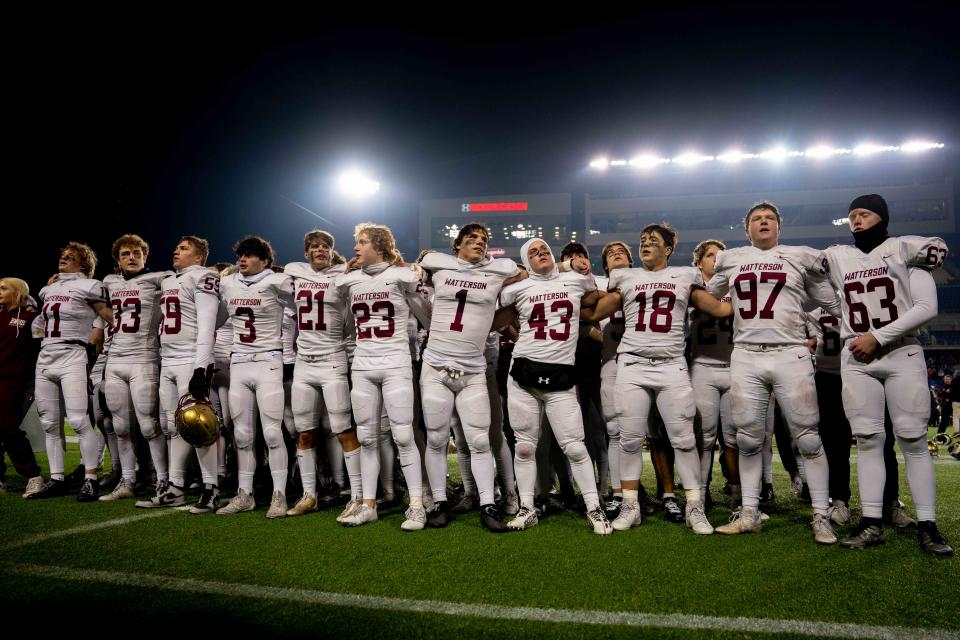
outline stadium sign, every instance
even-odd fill
[[[528,202],[492,202],[490,203],[462,203],[461,209],[463,213],[490,212],[509,211],[528,211]]]

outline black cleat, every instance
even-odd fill
[[[500,513],[495,504],[489,504],[481,507],[480,512],[480,520],[483,527],[494,533],[503,533],[508,531],[506,524],[502,521]]]
[[[770,505],[774,503],[775,499],[775,492],[772,483],[764,483],[759,495],[759,505]]]
[[[948,557],[953,555],[953,549],[949,545],[944,537],[940,534],[934,521],[920,521],[918,524],[918,541],[919,545],[926,553],[937,556],[944,557]]]
[[[685,517],[683,511],[680,507],[675,497],[665,497],[663,500],[663,507],[666,519],[671,522],[676,523],[685,523]]]
[[[205,484],[198,501],[195,505],[190,507],[189,513],[197,515],[209,513],[215,513],[221,504],[220,494],[217,486]]]
[[[876,546],[885,542],[881,527],[874,524],[866,524],[862,523],[854,535],[839,542],[839,546],[846,548],[857,549],[862,549],[871,546]]]
[[[100,484],[98,480],[94,479],[85,479],[82,484],[77,497],[77,502],[93,502],[98,500],[100,493]]]
[[[614,496],[607,504],[604,510],[607,518],[611,522],[619,516],[623,502],[622,496]]]
[[[435,502],[433,509],[427,513],[427,525],[432,528],[444,528],[450,523],[450,511],[448,502],[444,500]]]
[[[27,500],[32,500],[64,496],[67,492],[66,482],[62,480],[49,479],[40,490],[26,497]]]
[[[78,490],[84,482],[86,473],[85,467],[82,463],[69,474],[65,477],[65,481],[69,490]]]
[[[656,511],[656,507],[653,501],[648,494],[645,488],[641,485],[638,491],[638,502],[642,516],[648,516],[654,514]]]

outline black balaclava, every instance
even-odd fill
[[[869,210],[880,216],[880,222],[868,229],[853,233],[855,245],[864,253],[868,253],[885,241],[889,236],[887,229],[889,221],[889,213],[887,204],[883,197],[877,194],[869,194],[858,197],[851,202],[848,211],[852,211],[860,208]]]

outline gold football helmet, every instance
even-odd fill
[[[180,398],[175,418],[175,424],[178,432],[184,441],[195,447],[204,447],[212,445],[217,439],[220,432],[220,421],[208,400],[196,400],[191,394],[186,394]]]

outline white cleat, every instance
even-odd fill
[[[345,517],[340,521],[343,526],[355,527],[368,523],[378,521],[378,515],[375,507],[370,507],[362,503],[360,503],[353,513]]]
[[[426,512],[423,506],[416,507],[412,506],[405,511],[405,520],[400,527],[404,531],[418,531],[424,529],[426,522]]]
[[[507,523],[507,527],[512,530],[523,530],[531,528],[538,524],[538,517],[535,509],[530,509],[522,506],[514,519]]]
[[[586,513],[588,521],[591,523],[593,529],[593,533],[600,535],[609,535],[613,533],[613,528],[607,518],[603,509],[599,505]]]
[[[36,476],[29,479],[22,497],[26,499],[40,491],[44,486],[44,482],[42,476]]]
[[[230,515],[242,512],[253,511],[255,507],[255,501],[252,495],[246,493],[243,489],[239,489],[237,495],[226,505],[216,511],[216,515]]]
[[[830,520],[827,516],[815,513],[813,516],[812,527],[815,541],[819,544],[830,545],[838,543],[838,539],[830,524]]]
[[[699,535],[709,535],[715,533],[705,514],[703,502],[695,502],[686,504],[686,525],[693,530],[693,532]]]
[[[345,506],[344,510],[337,516],[336,521],[339,523],[343,523],[343,520],[347,517],[354,514],[359,507],[363,503],[358,499],[351,499]]]
[[[132,485],[127,480],[121,480],[114,489],[114,490],[107,494],[99,497],[99,501],[107,502],[131,498],[135,497]]]
[[[741,508],[732,513],[728,524],[715,528],[716,533],[727,535],[736,535],[746,533],[757,533],[761,531],[762,525],[759,511],[755,509],[745,509]]]
[[[624,500],[620,507],[620,512],[612,523],[612,529],[619,531],[627,530],[635,526],[639,526],[642,521],[642,515],[638,501],[628,501]]]
[[[831,522],[838,526],[843,526],[849,523],[851,515],[851,513],[846,503],[841,500],[834,500],[828,511],[829,518]]]
[[[266,514],[266,518],[273,519],[286,517],[288,508],[285,494],[275,491],[272,497],[270,506]]]

